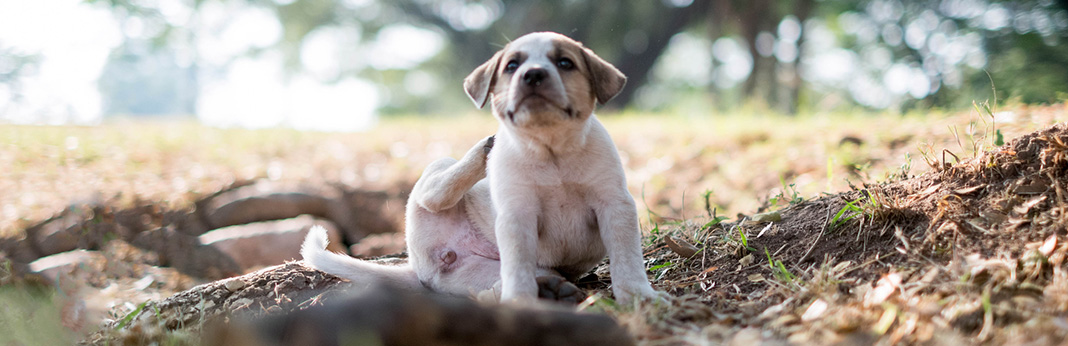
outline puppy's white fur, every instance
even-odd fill
[[[645,274],[640,245],[640,232],[634,201],[628,192],[618,153],[608,133],[593,114],[595,104],[609,101],[626,83],[623,74],[577,42],[556,33],[533,33],[512,42],[465,79],[465,90],[478,107],[490,103],[501,125],[496,135],[475,145],[459,160],[447,158],[431,163],[413,189],[406,210],[406,238],[411,264],[400,267],[383,267],[324,250],[325,234],[317,230],[310,233],[301,251],[305,259],[312,266],[358,282],[382,280],[413,289],[421,285],[440,292],[467,294],[498,288],[501,300],[530,301],[537,296],[536,276],[559,275],[573,280],[591,269],[608,254],[614,293],[617,299],[628,303],[636,296],[657,296]]]

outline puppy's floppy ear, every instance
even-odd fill
[[[583,56],[588,67],[590,82],[593,88],[598,102],[602,105],[606,103],[619,93],[626,83],[626,76],[612,65],[598,56],[591,49],[583,47]]]
[[[500,60],[503,54],[503,50],[495,53],[493,57],[478,67],[465,78],[464,83],[464,88],[468,96],[479,109],[483,108],[490,96],[490,92],[496,82],[497,77],[496,75]]]

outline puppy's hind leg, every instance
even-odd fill
[[[538,298],[548,300],[575,305],[579,303],[587,298],[586,294],[574,284],[568,281],[563,277],[555,275],[546,275],[535,278],[538,285]]]
[[[456,205],[468,190],[476,183],[486,177],[486,158],[493,145],[494,137],[490,136],[482,140],[473,147],[458,161],[451,158],[445,158],[437,160],[427,167],[422,176],[417,182],[412,191],[411,197],[418,206],[435,213],[444,210],[449,209]]]

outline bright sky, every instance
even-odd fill
[[[200,89],[196,107],[197,118],[212,126],[260,128],[281,126],[320,131],[362,131],[374,125],[381,96],[379,87],[362,79],[340,75],[343,69],[368,65],[377,68],[410,68],[435,55],[443,46],[442,38],[433,32],[408,26],[394,26],[381,31],[379,39],[357,49],[358,39],[350,30],[323,28],[313,33],[301,49],[305,72],[285,74],[280,54],[271,50],[253,57],[244,56],[248,49],[269,47],[281,39],[282,27],[271,12],[236,2],[228,3],[205,2],[201,10],[199,20],[192,26],[198,38],[195,49],[203,64],[229,67],[222,70],[207,68],[198,77]],[[120,25],[109,9],[75,0],[34,0],[30,1],[0,1],[0,46],[21,53],[41,56],[38,73],[22,80],[18,102],[8,86],[0,84],[0,122],[56,124],[70,123],[91,124],[102,120],[103,102],[97,84],[110,52],[122,42],[124,34],[135,37],[146,30],[137,19]],[[174,25],[184,25],[191,11],[172,1],[161,1],[163,16]],[[193,49],[179,49],[179,64],[190,64],[180,56],[191,56]],[[5,68],[1,56],[0,69]]]
[[[22,92],[24,100],[14,103],[12,92],[6,85],[0,84],[0,120],[22,123],[92,123],[100,120],[102,106],[100,94],[96,87],[96,81],[111,49],[121,44],[121,34],[109,11],[105,9],[96,9],[78,0],[36,0],[32,1],[0,1],[0,47],[11,48],[22,54],[40,54],[41,60],[37,75],[24,81]]]

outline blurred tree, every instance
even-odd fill
[[[0,41],[0,112],[7,104],[5,103],[16,101],[22,97],[20,90],[20,84],[23,77],[32,73],[37,68],[39,60],[39,56],[21,53],[5,46]]]
[[[349,62],[319,79],[329,82],[356,75],[379,83],[389,101],[383,111],[400,113],[455,109],[462,96],[459,88],[447,87],[450,97],[425,97],[437,90],[427,84],[458,85],[463,76],[511,39],[532,31],[549,30],[564,33],[587,44],[629,76],[628,86],[611,104],[617,108],[632,103],[676,35],[686,31],[710,42],[722,37],[737,37],[751,59],[751,69],[738,86],[708,84],[714,93],[727,94],[723,88],[736,89],[743,100],[758,100],[785,112],[796,112],[801,105],[825,105],[824,96],[840,94],[864,106],[875,108],[939,105],[961,106],[989,93],[988,70],[1002,94],[999,99],[1013,97],[1026,102],[1049,102],[1068,92],[1068,54],[1063,43],[1068,37],[1068,1],[908,0],[795,0],[689,0],[625,1],[607,4],[589,1],[555,0],[537,2],[514,0],[176,0],[168,2],[125,0],[88,0],[110,4],[120,19],[137,21],[147,37],[127,37],[148,42],[159,48],[177,45],[183,51],[173,53],[191,61],[183,65],[191,87],[196,90],[198,71],[221,71],[240,57],[280,52],[290,74],[307,69],[305,48],[318,33],[329,30],[351,34],[357,50],[364,52],[402,26],[427,30],[445,39],[436,57],[412,65]],[[205,27],[205,8],[241,11],[250,7],[264,9],[276,19],[281,32],[273,41],[241,48],[240,54],[207,62],[201,41],[219,28]],[[849,66],[831,66],[847,72],[833,81],[820,80],[813,70],[825,68],[826,61],[847,62]],[[830,43],[809,44],[812,32],[832,34]],[[113,82],[107,87],[136,89],[137,81]],[[129,54],[117,51],[113,58],[116,63],[132,64]],[[840,48],[848,50],[837,60],[820,59]],[[337,53],[344,62],[375,58],[358,57]],[[175,3],[187,10],[174,12]]]
[[[194,114],[197,96],[195,67],[189,66],[183,67],[178,65],[173,50],[168,48],[152,50],[148,48],[149,42],[127,39],[125,43],[113,52],[98,83],[102,93],[108,95],[104,107],[104,114],[117,114],[147,116],[172,115],[187,115]]]
[[[858,53],[863,67],[859,75],[879,82],[893,100],[887,103],[859,102],[866,106],[878,108],[895,105],[960,107],[967,106],[974,100],[995,99],[990,93],[992,82],[998,91],[997,100],[1014,98],[1024,102],[1055,102],[1068,91],[1068,50],[1064,43],[1068,38],[1068,1],[898,0],[871,0],[853,3],[848,1],[824,1],[821,6],[833,9],[822,13],[824,20],[835,25],[843,39],[843,47]]]
[[[759,99],[788,113],[796,113],[797,101],[802,85],[798,63],[803,54],[804,33],[801,26],[811,15],[815,4],[813,0],[786,1],[766,0],[740,1],[720,0],[709,8],[709,36],[713,38],[736,33],[743,39],[753,60],[752,69],[742,86],[742,97],[746,99]]]

